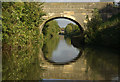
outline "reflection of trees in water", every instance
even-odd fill
[[[92,47],[88,48],[88,47],[86,48],[82,45],[75,39],[71,39],[71,44],[75,47],[81,49],[79,50],[83,50],[83,54],[82,55],[86,54],[84,55],[86,56],[84,56],[87,61],[86,64],[87,62],[86,73],[90,74],[88,72],[90,68],[91,73],[91,77],[94,79],[101,79],[96,75],[100,75],[100,76],[105,78],[103,79],[108,79],[108,80],[112,78],[113,77],[117,76],[118,74],[118,54],[115,54],[115,53],[108,50],[103,49],[99,49],[91,48]]]
[[[5,80],[39,80],[41,79],[40,76],[41,71],[42,73],[41,69],[43,69],[39,66],[40,64],[39,59],[38,61],[39,47],[41,45],[32,45],[31,47],[30,45],[28,49],[24,49],[18,50],[19,49],[12,50],[8,52],[7,50],[3,50],[3,55],[4,53],[2,63],[3,64],[2,79]]]
[[[55,36],[51,38],[45,42],[42,49],[43,53],[46,57],[47,58],[53,57],[52,56],[53,49],[54,51],[57,47],[59,42],[59,36]]]
[[[85,58],[86,63],[85,72],[86,72],[85,76],[87,77],[87,74],[89,78],[90,76],[90,79],[99,79],[97,80],[101,79],[105,79],[108,80],[112,79],[112,78],[117,76],[118,72],[118,55],[114,53],[110,52],[106,50],[103,51],[102,49],[87,48],[83,48],[83,46],[80,47],[79,43],[78,45],[79,41],[78,43],[73,40],[68,39],[64,38],[67,40],[66,44],[67,42],[70,43],[71,41],[73,46],[78,48],[79,46],[80,51],[78,57],[71,61],[64,64],[70,64],[72,62],[76,62],[77,64],[77,59],[80,59],[78,58],[83,57],[83,59]],[[58,37],[57,39],[55,38],[50,38],[52,39],[48,40],[48,42],[44,44],[43,48],[43,52],[45,56],[45,57],[49,59],[51,57],[53,50],[55,50],[57,48],[59,41]],[[54,63],[53,61],[52,63]]]
[[[82,45],[79,39],[75,38],[73,39],[72,37],[71,42],[71,44],[75,47],[81,49],[85,48],[84,47],[83,43]]]
[[[59,41],[59,39],[64,39],[65,39],[65,40],[68,45],[73,45],[71,43],[71,39],[67,37],[60,36],[60,38],[58,36],[54,37],[50,39],[46,42],[44,44],[42,50],[44,54],[44,58],[49,62],[54,64],[55,65],[64,65],[69,64],[73,62],[75,62],[79,59],[82,54],[82,48],[78,54],[79,55],[71,60],[72,61],[61,63],[57,63],[49,59],[52,57],[52,54],[55,49],[57,49]]]
[[[117,54],[113,54],[113,53],[108,51],[108,52],[104,50],[104,51],[100,49],[96,50],[96,49],[89,48],[85,48],[84,53],[85,51],[85,59],[86,57],[88,67],[90,67],[90,69],[91,69],[94,76],[92,76],[96,78],[97,76],[95,75],[99,74],[103,77],[105,77],[105,79],[109,79],[108,80],[112,78],[113,77],[117,76],[118,72],[118,55]]]
[[[71,39],[67,37],[64,37],[65,41],[68,45],[71,45]]]

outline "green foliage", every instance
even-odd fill
[[[0,43],[2,40],[2,20],[0,20]]]
[[[58,21],[53,20],[48,22],[47,22],[43,28],[42,33],[43,31],[44,40],[44,44],[42,49],[44,54],[47,58],[50,58],[54,49],[56,49],[59,41],[59,36],[58,35],[60,31],[60,28],[57,22]]]
[[[88,28],[86,32],[85,38],[85,42],[88,44],[102,45],[106,46],[110,46],[116,48],[120,48],[119,46],[120,38],[119,33],[120,35],[120,24],[119,26],[120,22],[120,13],[117,13],[119,14],[113,16],[109,19],[107,20],[109,21],[102,22],[100,15],[98,12],[98,11],[95,10],[93,14],[93,19],[92,17],[91,21],[88,21],[87,26]]]
[[[45,14],[42,10],[42,3],[38,3],[32,2],[33,3],[25,2],[3,2],[2,5],[2,38],[3,44],[2,48],[3,56],[3,64],[2,79],[5,80],[20,80],[25,79],[29,81],[31,76],[31,80],[38,79],[38,80],[40,79],[39,75],[40,71],[40,67],[38,63],[35,63],[39,60],[36,60],[38,57],[40,46],[42,49],[43,41],[43,34],[40,34],[39,30],[38,26],[39,27],[43,20],[42,18]],[[32,70],[31,68],[32,66]]]
[[[65,33],[68,34],[70,34],[72,31],[72,23],[71,23],[67,25],[65,29]]]
[[[92,18],[91,20],[88,20],[89,17],[86,18],[88,22],[86,26],[87,26],[87,27],[90,32],[94,32],[99,29],[100,24],[101,26],[102,20],[101,15],[99,13],[98,9],[94,9],[93,13]]]
[[[71,23],[70,23],[66,26],[65,30],[65,34],[69,36],[73,36],[78,34],[79,32],[80,34],[80,27],[79,29],[78,25],[75,25]]]
[[[102,23],[102,19],[100,14],[99,13],[98,9],[94,9],[93,13],[92,18],[90,21],[88,16],[86,17],[87,23],[86,25],[87,29],[87,35],[85,35],[86,40],[89,44],[89,42],[94,42],[95,38],[95,34],[96,34],[99,28],[99,27]],[[90,37],[92,39],[87,38]],[[86,33],[86,32],[85,31],[85,33]]]
[[[51,38],[57,34],[59,34],[60,28],[58,24],[55,20],[53,20],[48,22],[47,22],[44,27],[43,30],[44,38]]]
[[[39,42],[41,40],[39,31],[38,27],[42,22],[42,16],[46,14],[43,12],[41,7],[42,3],[35,3],[23,2],[25,3],[21,2],[3,2],[2,5],[2,25],[3,27],[2,31],[3,35],[3,39],[2,37],[4,43],[7,43],[12,45],[13,46],[24,46],[32,43],[31,42],[33,39],[34,41],[35,42]]]
[[[40,55],[41,54],[39,50],[40,44],[39,45],[37,44],[33,44],[35,45],[30,45],[29,48],[25,49],[7,50],[9,49],[7,48],[5,49],[4,47],[2,54],[3,54],[2,59],[3,59],[2,62],[2,79],[5,80],[39,80],[43,77],[40,77],[40,73],[44,70],[41,69],[44,69],[40,67],[40,64],[43,63],[39,60],[38,55]]]
[[[66,43],[71,46],[71,39],[67,37],[64,38]]]
[[[59,36],[58,35],[60,31],[60,28],[57,22],[58,21],[53,20],[48,22],[47,22],[43,28],[42,33],[43,31],[44,40],[44,44],[42,49],[44,54],[46,58],[50,58],[54,49],[56,49],[59,41]]]
[[[57,48],[59,41],[59,36],[57,35],[51,38],[45,42],[44,43],[43,48],[42,49],[45,56],[45,57],[49,59],[50,58],[51,58],[53,51],[54,50]]]

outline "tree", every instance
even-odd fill
[[[14,46],[20,46],[27,45],[31,43],[31,41],[34,41],[39,42],[41,36],[39,32],[39,28],[38,28],[42,22],[43,21],[42,16],[46,15],[45,14],[42,9],[42,3],[38,3],[34,2],[33,3],[25,2],[3,2],[2,5],[2,25],[3,29],[2,30],[3,38],[3,42]]]
[[[74,35],[80,32],[80,29],[78,25],[75,25],[71,23],[70,23],[66,26],[65,30],[65,34],[70,35]]]
[[[66,34],[70,34],[72,31],[72,24],[71,23],[66,26],[65,31]]]
[[[87,27],[88,29],[93,31],[94,32],[99,29],[100,24],[102,23],[102,19],[100,14],[99,13],[98,9],[95,8],[93,12],[92,19],[90,20],[88,20]]]
[[[40,55],[39,48],[42,47],[42,35],[40,35],[39,28],[38,28],[39,26],[42,22],[43,21],[42,16],[46,14],[42,11],[42,3],[18,2],[2,2],[2,32],[3,40],[2,38],[3,43],[2,47],[3,57],[3,67],[4,69],[2,71],[3,76],[2,79],[5,80],[20,80],[24,79],[26,80],[30,80],[30,77],[32,77],[31,80],[33,80],[34,76],[35,76],[36,79],[36,75],[35,74],[33,77],[32,72],[34,72],[36,70],[36,66],[38,66],[37,64],[33,66],[30,64],[39,60],[36,60],[36,56]],[[30,70],[31,67],[33,67],[33,70]],[[37,77],[38,79],[41,77]],[[28,77],[29,75],[29,79]],[[14,69],[16,70],[13,70]]]
[[[43,30],[42,30],[45,38],[50,38],[56,35],[56,33],[57,35],[60,30],[60,28],[58,24],[55,20],[53,20],[48,22],[47,22],[43,28]]]
[[[98,10],[98,9],[95,8],[93,12],[92,18],[90,21],[88,17],[85,19],[88,21],[86,25],[87,29],[87,31],[85,37],[86,38],[86,42],[95,42],[92,40],[95,40],[96,35],[99,29],[101,24],[102,24],[102,19],[100,14]]]

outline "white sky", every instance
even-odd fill
[[[62,19],[58,18],[60,19],[55,19],[58,23],[58,24],[61,28],[65,27],[64,28],[68,25],[67,24],[71,23],[76,24],[70,20],[66,19]]]

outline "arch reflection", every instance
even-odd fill
[[[79,59],[82,54],[82,50],[75,48],[71,43],[70,45],[71,42],[68,43],[70,44],[66,43],[69,42],[67,41],[68,39],[65,40],[65,39],[63,35],[62,37],[60,34],[59,39],[59,40],[56,45],[56,46],[54,44],[57,42],[54,42],[54,40],[50,40],[49,39],[48,43],[45,44],[43,46],[44,59],[48,62],[49,62],[55,65],[61,65],[70,64],[72,62],[78,61],[76,60]],[[51,43],[51,41],[53,42],[52,43],[51,45],[47,44],[50,43]],[[54,50],[52,45],[54,45],[55,49],[54,47]],[[70,39],[68,40],[70,41],[72,41]]]

